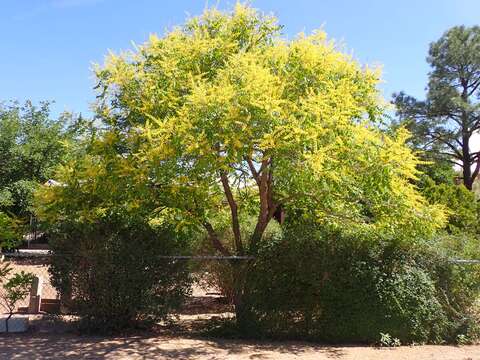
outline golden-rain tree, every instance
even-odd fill
[[[238,3],[231,13],[210,10],[161,37],[153,36],[134,52],[109,56],[104,67],[97,69],[102,101],[98,110],[115,131],[121,131],[127,136],[142,137],[142,141],[131,160],[141,163],[148,179],[157,186],[164,203],[186,214],[204,227],[217,250],[227,256],[231,251],[220,239],[211,223],[221,207],[227,202],[230,212],[235,254],[243,254],[256,247],[278,207],[303,207],[321,221],[380,231],[392,231],[427,223],[434,227],[440,214],[426,205],[409,181],[415,177],[416,158],[404,145],[407,134],[401,130],[395,137],[387,137],[377,126],[383,109],[376,86],[379,80],[379,71],[367,67],[362,68],[349,56],[339,51],[337,46],[320,30],[309,36],[301,34],[293,41],[282,39],[276,19]],[[243,235],[240,230],[240,211],[251,211],[251,203],[256,203],[257,222],[251,234]]]
[[[286,214],[302,214],[325,224],[354,231],[409,235],[416,231],[431,233],[442,224],[444,217],[441,209],[427,204],[412,185],[418,160],[405,144],[408,135],[403,129],[390,137],[380,129],[383,107],[377,88],[379,73],[376,69],[362,67],[321,31],[308,35],[300,34],[293,40],[282,39],[277,19],[238,3],[231,12],[210,9],[160,37],[152,35],[148,41],[131,52],[108,56],[105,65],[97,68],[99,96],[98,115],[109,125],[104,144],[113,144],[117,156],[94,156],[73,172],[66,167],[58,180],[65,183],[74,182],[78,189],[92,185],[92,166],[117,159],[117,166],[101,165],[103,175],[110,176],[115,172],[133,183],[144,183],[141,194],[156,202],[156,215],[171,214],[203,227],[214,248],[223,255],[254,254],[274,214],[280,209],[286,209]],[[227,212],[233,243],[229,245],[218,229],[219,217]],[[250,232],[242,231],[241,219],[249,216],[257,219]],[[55,195],[66,191],[64,187],[47,190],[49,204],[55,204]],[[107,192],[115,193],[114,182]],[[137,198],[137,206],[147,199]],[[81,210],[86,213],[92,209],[84,206]],[[128,191],[129,185],[120,192]]]

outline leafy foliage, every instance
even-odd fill
[[[340,52],[334,42],[326,39],[324,32],[298,36],[293,42],[280,38],[276,20],[238,3],[231,13],[209,10],[160,38],[154,36],[136,52],[117,56],[111,54],[103,68],[98,68],[97,74],[102,92],[98,111],[115,132],[142,144],[130,158],[132,171],[143,171],[143,176],[159,188],[158,196],[165,206],[176,209],[189,219],[204,227],[218,252],[229,254],[212,225],[219,213],[230,213],[235,253],[254,252],[276,210],[286,206],[299,207],[321,221],[357,228],[361,231],[393,231],[417,226],[432,232],[442,221],[441,210],[426,205],[409,181],[416,176],[416,158],[404,144],[409,135],[402,130],[389,138],[378,129],[382,107],[377,93],[378,72],[358,65],[351,57]],[[239,220],[241,213],[253,214],[258,220],[253,232],[242,239]]]
[[[2,305],[12,314],[15,309],[18,302],[24,299],[28,296],[30,289],[34,276],[32,273],[22,271],[15,274],[11,277],[3,284],[3,288],[5,292],[1,297],[2,301]]]
[[[21,241],[22,237],[21,226],[20,222],[16,220],[4,213],[0,211],[0,249],[10,249],[14,247]]]
[[[377,70],[361,66],[321,31],[308,35],[301,34],[292,41],[282,40],[277,20],[238,3],[230,13],[210,9],[161,37],[153,36],[135,52],[109,56],[104,66],[97,68],[99,99],[97,114],[108,128],[91,139],[87,151],[61,167],[56,177],[61,185],[39,190],[37,211],[41,218],[58,229],[62,241],[56,251],[63,255],[74,237],[65,229],[79,229],[79,247],[89,243],[90,236],[106,246],[87,254],[94,259],[122,254],[135,224],[149,234],[149,227],[175,224],[177,230],[203,228],[214,250],[224,255],[255,254],[262,245],[268,227],[277,212],[309,218],[335,229],[345,227],[360,235],[375,233],[407,239],[414,233],[430,237],[446,220],[441,206],[428,205],[412,184],[417,175],[418,159],[405,144],[409,135],[403,128],[388,137],[381,129],[383,106],[376,87],[380,76]],[[238,319],[242,317],[245,268],[231,262],[232,291]],[[108,312],[131,314],[124,305],[114,309],[101,306],[98,314],[85,313],[87,318],[106,319]],[[92,273],[110,273],[110,264],[99,261],[91,265]],[[94,303],[93,293],[86,290],[84,310]],[[79,263],[69,258],[75,273],[83,274]],[[242,221],[254,218],[253,226],[242,229]],[[118,250],[111,247],[109,239],[116,239]],[[151,262],[160,249],[153,246]],[[144,270],[129,263],[139,275]],[[100,301],[111,298],[117,288]],[[136,308],[137,314],[145,310]]]
[[[210,9],[160,38],[154,35],[134,52],[109,56],[104,66],[97,68],[99,99],[97,114],[108,127],[91,140],[87,151],[61,167],[57,175],[60,186],[42,188],[37,194],[39,215],[56,229],[55,252],[60,256],[52,269],[60,291],[73,292],[83,317],[104,330],[115,315],[114,329],[151,314],[152,307],[140,301],[137,308],[126,282],[140,293],[147,292],[146,301],[162,311],[153,315],[164,316],[171,307],[158,305],[158,293],[168,299],[176,280],[174,275],[147,274],[145,269],[161,269],[158,255],[172,250],[183,231],[203,230],[213,250],[224,255],[255,254],[261,259],[251,266],[232,261],[229,269],[231,296],[236,307],[237,320],[253,320],[248,313],[256,314],[261,323],[270,323],[272,333],[281,334],[291,325],[295,333],[317,338],[321,323],[324,338],[378,340],[380,331],[399,338],[438,338],[448,320],[437,297],[435,284],[425,267],[416,265],[416,258],[398,250],[432,237],[447,219],[442,206],[430,205],[414,187],[420,161],[406,144],[410,135],[403,127],[388,135],[381,129],[383,106],[377,88],[379,71],[360,65],[320,31],[288,41],[280,37],[277,20],[239,3],[230,13]],[[293,232],[280,242],[269,242],[268,228],[279,211],[288,218],[309,221],[327,232],[302,244]],[[352,328],[337,328],[338,319],[347,320],[356,319]],[[150,290],[154,281],[167,281],[159,293]],[[371,319],[365,319],[365,303],[376,311]],[[393,247],[379,246],[386,238]],[[399,310],[397,297],[407,306]],[[170,272],[182,278],[182,269]],[[351,304],[364,296],[367,301]],[[385,325],[386,316],[393,318]],[[333,234],[341,234],[339,242]]]
[[[77,135],[73,127],[70,128],[66,125],[84,122],[81,118],[77,119],[71,114],[64,113],[58,121],[49,118],[49,102],[41,102],[38,107],[27,101],[22,107],[17,103],[0,106],[0,209],[11,213],[19,217],[27,217],[32,211],[33,193],[37,186],[53,177],[56,166],[63,161],[69,152],[68,141],[72,140]]]
[[[478,219],[480,208],[474,194],[462,185],[447,184],[443,183],[437,184],[430,178],[426,178],[423,187],[421,191],[430,202],[444,205],[448,211],[448,219],[446,227],[447,232],[454,234],[468,234],[471,236],[475,236],[479,234],[479,228]]]
[[[389,339],[397,339],[403,343],[452,341],[460,333],[474,335],[476,320],[472,313],[472,307],[479,293],[478,278],[479,272],[453,266],[433,248],[419,242],[409,244],[392,238],[372,237],[354,237],[303,223],[288,229],[282,237],[273,240],[261,250],[259,258],[249,276],[246,299],[254,320],[248,334],[285,338],[295,338],[339,342],[377,342],[382,334],[389,334]]]
[[[389,333],[380,333],[380,341],[379,339],[380,346],[384,346],[391,347],[400,346],[401,344],[400,340],[396,338],[392,338]]]
[[[86,331],[113,332],[136,326],[148,326],[165,318],[181,304],[183,298],[190,290],[190,274],[186,263],[164,258],[169,255],[188,254],[194,232],[186,228],[176,228],[171,216],[158,215],[156,199],[150,195],[154,191],[130,172],[124,172],[126,162],[117,152],[124,145],[118,137],[112,136],[98,140],[93,139],[87,150],[61,168],[57,177],[59,185],[42,187],[36,194],[37,214],[47,227],[51,237],[50,246],[54,254],[50,269],[52,282],[64,298],[73,298],[69,306],[81,317],[81,325]]]

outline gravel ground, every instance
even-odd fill
[[[0,337],[0,359],[197,359],[201,360],[228,359],[308,359],[323,360],[330,359],[353,360],[362,359],[375,360],[379,359],[398,360],[414,359],[419,360],[468,360],[480,359],[480,346],[427,346],[405,347],[382,349],[370,347],[335,347],[296,342],[254,342],[225,340],[197,339],[177,337],[142,337],[136,336],[123,338],[83,337],[61,334],[43,334]]]

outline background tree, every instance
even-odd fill
[[[425,101],[420,101],[402,92],[394,95],[394,102],[397,107],[397,114],[401,123],[405,125],[414,135],[412,142],[415,147],[427,151],[428,158],[443,163],[448,162],[461,168],[463,183],[467,189],[472,190],[473,184],[480,170],[480,154],[479,149],[473,149],[472,137],[480,130],[480,104],[479,100],[480,92],[480,27],[476,26],[472,27],[458,26],[450,29],[437,41],[431,44],[427,61],[432,67],[429,77],[427,97]]]
[[[14,102],[7,105],[0,106],[0,209],[20,218],[28,218],[32,211],[33,193],[38,184],[42,184],[53,177],[55,169],[61,162],[65,160],[73,145],[72,140],[84,130],[86,121],[80,117],[76,118],[73,114],[63,113],[58,120],[50,119],[49,102],[41,102],[38,107],[28,101],[22,106]]]
[[[472,237],[474,243],[478,243],[476,237],[479,233],[478,218],[480,211],[479,205],[475,198],[475,194],[462,185],[458,185],[445,183],[437,183],[431,178],[425,177],[421,189],[422,194],[432,203],[443,204],[448,211],[448,223],[445,229],[447,233],[459,235],[462,234]]]

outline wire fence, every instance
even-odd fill
[[[50,260],[55,254],[47,250],[22,250],[15,252],[0,254],[0,263],[3,256],[3,261],[8,262],[12,270],[10,274],[13,275],[22,271],[30,273],[41,279],[42,286],[40,295],[42,300],[49,299],[59,299],[59,294],[51,283],[50,279],[49,266]],[[246,261],[256,259],[252,256],[218,256],[212,255],[208,256],[173,255],[175,256],[160,256],[160,258],[168,260],[189,261]],[[22,308],[28,307],[29,303],[29,296],[18,303],[16,307],[17,311]],[[5,291],[0,285],[0,299]],[[0,306],[0,314],[6,310]]]
[[[465,265],[480,264],[480,260],[474,259],[452,259],[451,258],[450,263],[456,264],[460,264],[460,265],[464,264]]]
[[[23,250],[18,252],[3,254],[4,258],[3,261],[7,261],[12,269],[11,275],[22,271],[31,273],[40,278],[42,282],[42,290],[40,295],[42,299],[59,299],[59,294],[52,285],[50,280],[49,267],[50,257],[55,256],[52,252],[44,250],[38,251],[33,250],[27,251]],[[161,258],[184,261],[237,261],[255,260],[255,256],[199,256],[175,255],[173,256],[161,256]],[[480,259],[451,259],[450,263],[457,265],[476,265],[480,264]],[[17,308],[28,307],[29,298],[27,298],[17,304]],[[0,286],[0,296],[4,290]],[[4,309],[0,308],[0,314]],[[0,253],[0,262],[2,257]]]
[[[196,260],[200,261],[207,260],[219,260],[223,261],[242,260],[253,260],[257,258],[253,256],[201,256],[179,255],[173,255],[171,256],[157,256],[161,259],[184,260]],[[48,251],[43,253],[37,252],[29,252],[24,251],[20,252],[3,254],[8,258],[17,259],[26,258],[48,258],[56,255]]]

